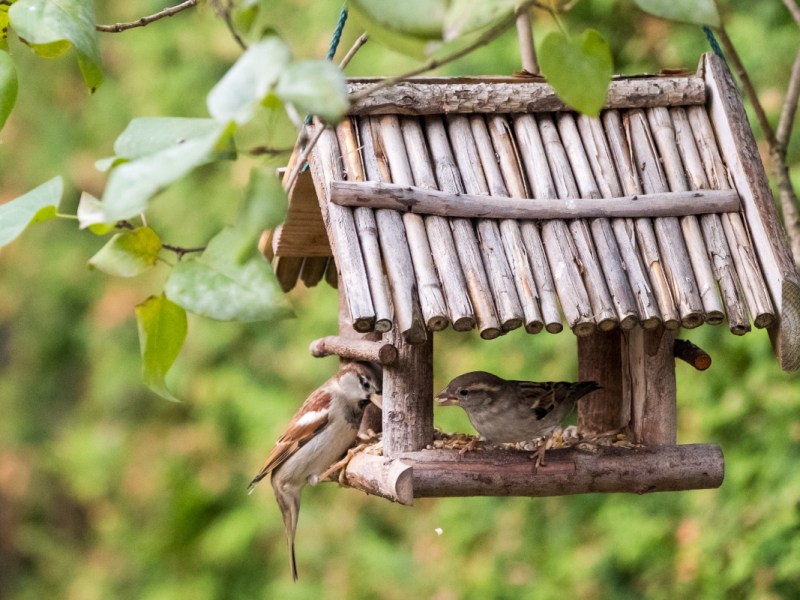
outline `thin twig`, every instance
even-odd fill
[[[273,156],[277,156],[292,153],[293,148],[289,147],[281,148],[276,148],[262,145],[253,147],[247,150],[247,154],[251,156],[259,156],[264,155]]]
[[[118,33],[132,28],[142,27],[166,17],[171,17],[180,12],[197,5],[198,0],[186,0],[180,4],[163,9],[163,10],[148,16],[142,17],[136,21],[106,25],[99,24],[95,26],[97,32]]]
[[[160,248],[174,252],[180,261],[184,255],[191,253],[198,253],[202,252],[207,248],[203,247],[182,247],[169,244],[165,243],[162,243]]]
[[[247,50],[247,45],[235,29],[231,16],[231,3],[229,2],[227,7],[221,9],[221,15],[232,37],[242,50]]]
[[[798,26],[800,26],[800,8],[794,0],[783,0],[784,4],[791,14]]]
[[[738,76],[753,107],[757,119],[767,141],[771,148],[777,146],[774,130],[770,124],[749,75],[724,27],[720,26],[717,30],[725,50],[726,54],[732,62]]]
[[[776,130],[776,138],[781,155],[785,160],[786,152],[800,97],[800,51],[798,51],[793,65],[785,99],[783,103],[779,120]]]
[[[284,188],[287,192],[292,189],[300,173],[303,169],[313,148],[321,136],[326,127],[319,122],[315,124],[315,130],[314,134],[308,141],[293,165],[291,172],[289,172],[284,180]]]
[[[526,9],[517,11],[516,24],[522,64],[523,70],[532,75],[538,75],[540,71],[534,43],[533,31],[531,21],[530,9]]]
[[[367,33],[362,33],[355,41],[351,47],[343,58],[339,64],[339,68],[343,70],[350,62],[355,55],[360,49],[369,39]]]
[[[529,0],[518,7],[517,11],[513,12],[500,22],[489,29],[474,42],[466,47],[440,59],[431,59],[419,67],[397,76],[386,78],[375,84],[357,93],[350,96],[350,103],[353,105],[377,91],[393,85],[409,78],[420,75],[450,63],[495,40],[516,22],[517,13],[533,6],[549,10],[549,9],[536,0]]]

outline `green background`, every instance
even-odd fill
[[[105,241],[61,220],[37,225],[0,253],[0,598],[28,599],[427,598],[791,598],[800,596],[800,390],[796,378],[779,372],[764,331],[736,339],[723,327],[704,327],[686,335],[711,352],[715,364],[704,374],[678,364],[679,441],[720,443],[726,455],[726,480],[719,490],[637,496],[603,495],[541,499],[474,498],[419,501],[409,509],[329,484],[305,490],[297,539],[300,583],[291,583],[282,524],[269,485],[248,496],[245,487],[302,399],[337,368],[335,359],[312,359],[306,350],[311,339],[336,332],[336,294],[326,287],[291,292],[298,319],[237,326],[190,317],[188,341],[168,381],[183,403],[165,402],[142,386],[133,307],[163,285],[164,268],[130,282],[87,270],[86,261]],[[205,95],[238,55],[238,48],[207,6],[140,29],[100,37],[107,80],[94,96],[87,95],[72,56],[40,60],[12,36],[11,49],[20,74],[20,98],[0,138],[0,200],[6,201],[61,173],[69,181],[62,212],[75,211],[79,189],[100,196],[106,177],[94,169],[94,160],[112,154],[112,142],[131,118],[142,116],[206,116]],[[698,27],[670,25],[637,12],[631,2],[585,1],[563,20],[573,33],[594,26],[610,41],[618,72],[635,73],[670,67],[694,68],[708,44]],[[575,338],[570,334],[529,336],[519,331],[485,343],[475,334],[446,333],[436,336],[436,388],[464,370],[485,369],[513,378],[570,379],[576,376]],[[203,167],[159,196],[148,221],[169,244],[200,245],[235,215],[254,158]],[[729,31],[753,76],[768,112],[775,121],[798,40],[798,29],[778,0],[753,3],[742,0],[727,8]],[[323,57],[338,15],[340,2],[271,2],[271,21],[300,57]],[[444,70],[446,74],[507,74],[519,68],[514,31]],[[366,45],[347,71],[353,75],[396,74],[414,63],[376,45]],[[97,5],[99,22],[124,22],[161,9],[165,3],[141,0]],[[239,146],[292,144],[286,123],[259,123],[239,139]],[[448,430],[472,431],[460,411],[445,409],[436,413],[437,424]],[[537,11],[537,38],[555,26]],[[360,33],[351,25],[344,34],[343,49]]]

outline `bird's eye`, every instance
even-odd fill
[[[458,395],[462,397],[466,397],[469,395],[469,391],[467,389],[463,388],[462,388],[458,390]]]

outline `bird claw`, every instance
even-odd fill
[[[320,481],[325,481],[332,480],[331,477],[336,471],[339,471],[338,480],[339,484],[344,487],[347,487],[346,468],[349,463],[352,459],[354,455],[360,452],[370,445],[369,443],[362,443],[349,449],[344,457],[332,465],[321,474],[318,479]]]

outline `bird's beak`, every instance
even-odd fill
[[[378,408],[382,410],[382,394],[376,393],[370,395],[370,401]]]
[[[448,393],[447,390],[442,390],[435,398],[436,403],[441,406],[445,406],[458,405],[458,398]]]

